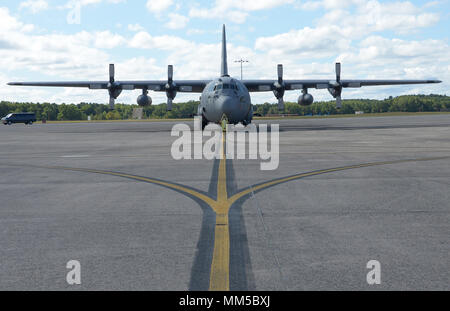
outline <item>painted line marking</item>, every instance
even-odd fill
[[[61,156],[61,158],[87,158],[91,156],[89,155],[63,155],[65,156]]]
[[[420,162],[450,159],[450,156],[388,161],[368,163],[314,171],[276,179],[267,182],[252,186],[229,197],[227,190],[227,182],[226,159],[224,150],[225,146],[224,135],[222,138],[222,159],[220,160],[217,184],[217,198],[215,199],[196,190],[180,185],[166,181],[122,173],[90,169],[74,168],[51,166],[47,167],[35,166],[33,167],[100,174],[121,177],[154,184],[178,191],[188,196],[196,198],[202,201],[212,208],[216,215],[216,221],[213,257],[211,268],[209,289],[212,291],[229,291],[230,257],[229,214],[231,206],[239,200],[247,196],[253,195],[257,192],[285,183],[313,176],[360,168],[415,162]]]
[[[228,201],[226,164],[225,145],[225,135],[222,135],[222,142],[221,153],[222,155],[219,166],[219,170],[217,186],[217,205],[213,208],[216,214],[216,224],[213,256],[210,275],[210,291],[229,291],[230,251],[229,222],[228,216],[231,205]]]

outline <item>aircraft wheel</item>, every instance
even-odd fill
[[[208,121],[204,115],[202,115],[202,130],[204,130],[206,126],[207,126],[209,122]]]

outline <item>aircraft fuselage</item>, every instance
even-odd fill
[[[241,81],[227,76],[223,76],[208,83],[202,94],[197,114],[202,116],[209,122],[220,123],[225,115],[229,123],[234,124],[240,123],[247,125],[252,122],[253,112],[250,95],[246,86]]]

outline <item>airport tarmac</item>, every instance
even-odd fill
[[[171,136],[172,122],[77,123],[0,126],[0,290],[305,290],[450,290],[450,115],[443,115],[275,120],[256,122],[280,125],[280,164],[276,171],[260,171],[261,160],[173,160],[170,147],[176,138]],[[69,286],[66,281],[67,263],[77,259],[81,265],[81,285]],[[370,271],[366,265],[372,259],[381,263],[381,285],[368,285],[366,276]]]

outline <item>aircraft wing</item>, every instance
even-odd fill
[[[439,80],[340,80],[340,85],[344,88],[359,88],[365,86],[399,85],[418,84],[441,83]],[[336,87],[335,81],[325,80],[284,80],[285,90],[300,90],[312,88],[319,89],[327,89]],[[243,82],[250,92],[264,92],[277,90],[276,84],[279,80],[244,80]]]
[[[283,64],[278,65],[278,80],[248,80],[242,81],[250,92],[265,92],[272,91],[278,100],[278,104],[279,110],[284,110],[284,98],[285,91],[296,90],[301,90],[302,94],[299,98],[299,103],[303,105],[309,105],[313,103],[313,97],[308,93],[308,89],[312,88],[319,89],[327,89],[332,96],[336,99],[337,107],[338,109],[342,107],[342,90],[345,88],[359,88],[365,86],[401,85],[418,84],[441,83],[439,80],[347,80],[341,79],[341,63],[336,63],[336,80],[284,80],[283,75]]]
[[[87,88],[93,90],[108,90],[110,98],[109,102],[110,106],[110,109],[114,109],[115,101],[123,90],[133,90],[138,89],[142,90],[142,97],[139,97],[145,102],[151,102],[151,100],[145,100],[145,97],[149,98],[147,95],[149,90],[160,92],[165,92],[167,95],[167,106],[169,111],[172,110],[172,103],[178,92],[195,93],[202,93],[206,85],[212,80],[173,80],[173,65],[168,66],[168,80],[138,81],[115,81],[115,64],[109,64],[109,81],[91,81],[57,82],[12,82],[7,84],[11,86],[25,86],[48,87],[72,87]]]
[[[110,81],[69,81],[67,82],[14,82],[8,83],[8,85],[15,86],[25,86],[48,87],[71,87],[86,88],[94,90],[97,89],[103,89],[108,90],[110,87]],[[114,87],[125,90],[145,89],[160,92],[166,92],[166,87],[167,81],[161,81],[114,81]],[[201,93],[210,80],[174,80],[175,86],[177,92]]]

